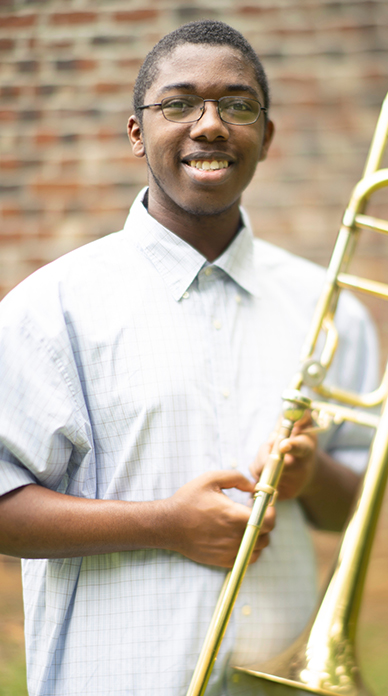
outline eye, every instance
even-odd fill
[[[196,105],[192,99],[183,97],[174,97],[162,101],[162,105],[163,109],[168,111],[168,113],[178,113],[183,114],[191,110],[196,107]]]
[[[233,99],[223,104],[223,110],[226,110],[230,112],[243,112],[251,114],[255,112],[254,105],[255,104],[243,99]]]

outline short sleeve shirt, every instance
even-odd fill
[[[298,366],[299,354],[324,277],[323,269],[253,237],[246,214],[242,210],[243,228],[214,264],[153,219],[143,205],[143,191],[134,203],[123,230],[78,249],[36,272],[7,296],[0,310],[0,420],[1,494],[32,482],[72,496],[113,500],[146,501],[167,498],[187,482],[207,471],[236,469],[249,476],[249,466],[275,426],[281,405],[281,395]],[[26,560],[23,564],[29,692],[31,696],[119,696],[181,696],[185,695],[225,574],[221,568],[201,565],[171,551],[149,549],[72,559]],[[241,694],[232,665],[266,659],[288,645],[304,626],[316,599],[315,561],[303,513],[296,500],[279,503],[276,528],[258,562],[249,568],[207,689],[209,696]],[[330,375],[344,387],[363,391],[374,381],[375,337],[365,310],[350,296],[344,295],[338,314],[340,346]],[[325,446],[348,465],[361,469],[368,438],[362,431],[345,426],[329,433]],[[225,492],[234,500],[248,505],[248,494],[234,489]]]

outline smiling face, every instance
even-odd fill
[[[256,123],[248,125],[235,125],[224,123],[219,117],[216,103],[206,102],[204,114],[199,121],[192,123],[175,123],[165,119],[160,107],[152,107],[143,111],[143,123],[141,129],[135,117],[131,117],[128,125],[129,135],[135,156],[146,157],[149,175],[149,210],[154,217],[168,227],[168,218],[181,219],[183,227],[190,216],[194,216],[198,225],[198,216],[221,216],[228,210],[228,217],[238,219],[238,206],[241,194],[251,180],[258,162],[265,158],[272,136],[272,122],[265,122],[264,112]],[[158,103],[164,98],[176,95],[197,95],[205,99],[218,99],[229,96],[241,96],[255,98],[263,105],[263,94],[252,69],[240,52],[228,46],[217,46],[185,44],[176,48],[169,57],[161,60],[157,78],[145,94],[145,104]]]

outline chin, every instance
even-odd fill
[[[220,215],[228,211],[235,206],[239,204],[239,200],[234,197],[226,200],[221,200],[217,201],[215,194],[209,193],[205,196],[194,196],[190,199],[184,200],[175,200],[174,202],[176,206],[188,214],[200,217],[208,216],[210,217]]]
[[[188,214],[197,217],[211,217],[220,215],[230,210],[234,203],[223,206],[224,207],[204,206],[199,205],[193,206],[182,206],[182,209]]]
[[[217,190],[211,191],[207,190],[187,192],[187,196],[182,199],[181,191],[175,191],[170,194],[160,180],[155,175],[153,171],[149,168],[154,182],[160,193],[165,200],[170,202],[170,206],[189,215],[196,217],[211,217],[223,214],[239,203],[239,197],[231,196],[227,198],[224,194],[224,199],[217,201]]]

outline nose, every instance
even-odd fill
[[[220,119],[217,102],[210,101],[205,101],[203,113],[199,120],[195,122],[192,126],[190,134],[192,139],[205,139],[210,142],[219,139],[226,140],[229,136],[229,131],[226,124]]]

